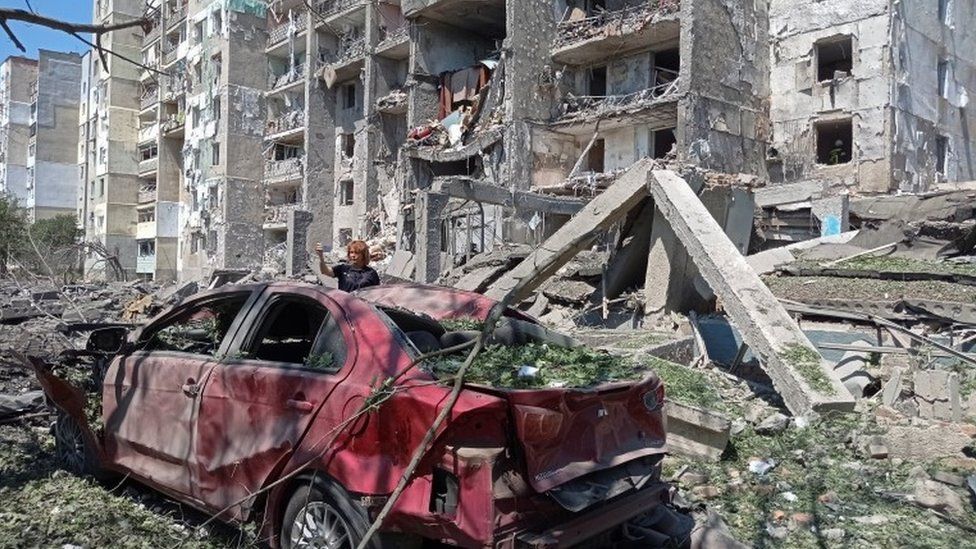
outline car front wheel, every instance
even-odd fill
[[[97,476],[101,473],[96,455],[84,435],[80,426],[75,419],[63,411],[59,410],[54,428],[55,446],[55,451],[58,463],[63,468],[79,476]]]

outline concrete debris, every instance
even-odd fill
[[[718,461],[725,450],[730,438],[730,421],[723,415],[696,407],[675,402],[668,402],[665,408],[669,448],[673,451],[682,455],[713,461]]]
[[[966,507],[961,497],[951,488],[934,480],[921,479],[916,482],[913,495],[917,504],[923,507],[955,515],[963,515],[966,511]]]
[[[790,421],[789,417],[779,413],[777,413],[767,417],[754,428],[757,434],[768,435],[780,433],[789,427]]]

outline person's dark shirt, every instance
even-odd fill
[[[377,272],[372,268],[368,266],[359,269],[348,263],[341,263],[331,268],[338,281],[338,288],[343,291],[350,292],[363,288],[380,284],[380,280]]]

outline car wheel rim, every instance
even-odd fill
[[[299,512],[292,526],[290,538],[292,547],[323,549],[345,549],[353,547],[348,526],[342,517],[333,506],[325,502],[308,502]]]
[[[70,470],[77,472],[82,470],[85,459],[85,443],[83,435],[79,427],[71,419],[63,418],[57,422],[58,438],[62,443],[57,445],[58,457],[61,462]]]

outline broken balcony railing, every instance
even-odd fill
[[[168,28],[182,21],[186,14],[187,8],[187,4],[182,2],[175,5],[169,5],[166,14],[167,26]]]
[[[282,160],[275,160],[267,161],[265,165],[264,178],[266,182],[271,183],[284,181],[301,178],[303,173],[303,158],[298,157]]]
[[[266,123],[266,135],[273,135],[304,127],[304,110],[293,110],[271,118]]]
[[[571,20],[560,22],[557,27],[557,35],[554,45],[557,49],[572,43],[586,40],[612,32],[623,34],[642,30],[651,20],[656,15],[665,15],[677,12],[680,8],[680,0],[652,0],[642,4],[619,10],[601,12],[593,16],[578,20]]]
[[[408,95],[402,88],[397,88],[392,90],[386,95],[377,99],[376,103],[376,107],[379,112],[396,113],[402,110],[405,112]]]
[[[146,90],[142,95],[140,101],[140,110],[144,110],[151,107],[158,102],[158,88],[153,87],[153,88]]]
[[[162,57],[162,64],[167,65],[175,61],[177,56],[178,49],[178,45],[167,45],[164,49]]]
[[[150,19],[149,24],[151,26],[150,30],[146,34],[144,40],[144,44],[148,44],[160,36],[161,32],[161,22],[158,15],[154,18]]]
[[[305,73],[305,64],[301,63],[293,66],[287,71],[280,75],[270,74],[268,88],[272,90],[285,86],[301,79]]]
[[[343,40],[340,44],[339,49],[334,52],[320,52],[319,59],[321,66],[331,66],[335,67],[344,65],[365,56],[366,50],[366,41],[364,36],[359,38]]]
[[[409,38],[410,26],[405,24],[395,29],[386,29],[383,33],[380,41],[377,45],[375,50],[383,50],[405,41]]]
[[[170,116],[167,120],[162,122],[161,130],[165,133],[171,132],[180,128],[184,126],[185,122],[185,113],[179,113]]]
[[[669,101],[675,97],[679,84],[679,78],[671,81],[658,84],[650,88],[623,95],[597,96],[568,96],[563,105],[562,118],[575,118],[599,114],[609,114],[634,108],[650,106],[657,103]]]
[[[265,208],[264,223],[267,224],[282,224],[287,223],[288,213],[297,210],[301,207],[301,202],[293,202],[291,203],[269,205]]]
[[[154,185],[140,188],[137,198],[139,204],[144,204],[151,203],[156,201],[157,193],[157,189]]]
[[[368,3],[368,0],[320,0],[315,4],[315,8],[321,17],[327,17],[358,5],[364,5]]]
[[[296,35],[306,29],[307,25],[307,14],[306,10],[292,10],[281,24],[270,30],[267,44],[269,47],[278,43],[284,40],[291,35]]]

